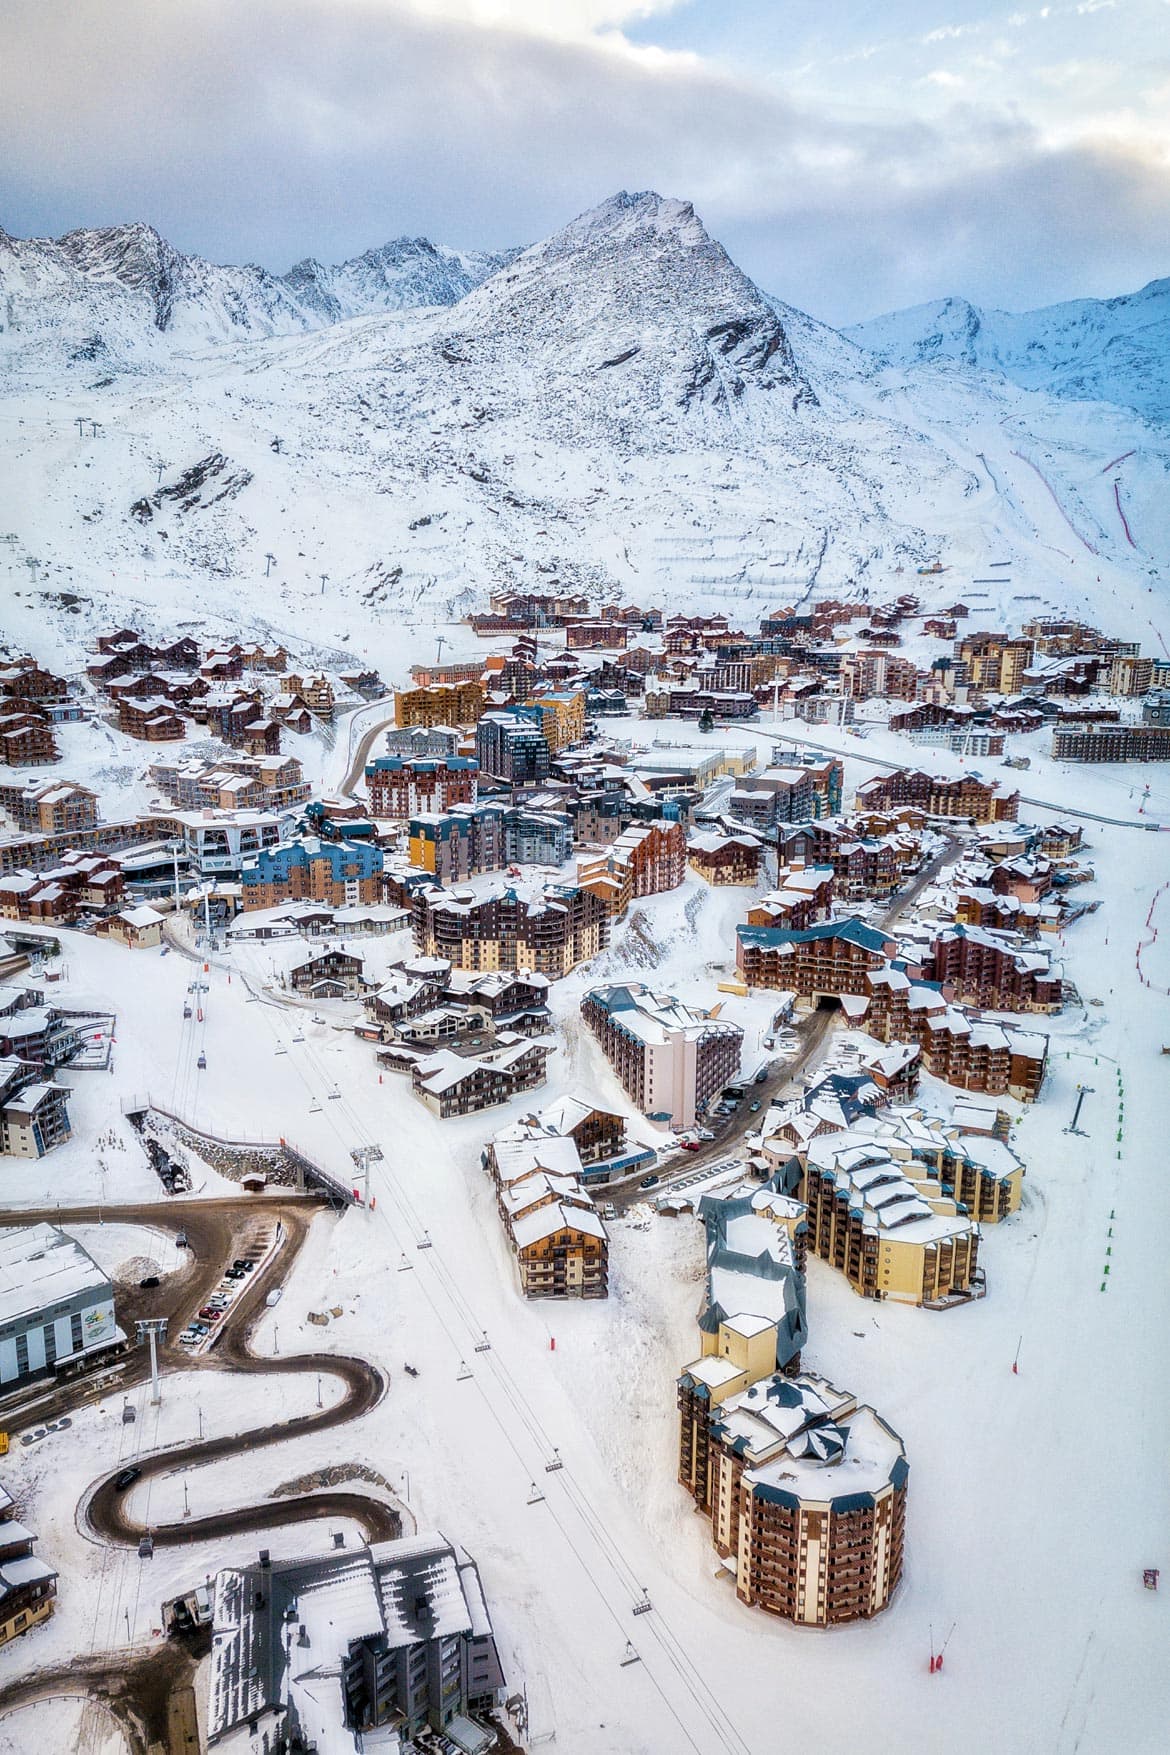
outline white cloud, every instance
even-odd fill
[[[719,70],[692,54],[624,44],[619,28],[648,7],[570,0],[571,36],[536,29],[537,0],[189,0],[179,9],[148,0],[43,0],[35,7],[0,1],[7,79],[0,119],[0,154],[8,193],[0,222],[19,233],[145,217],[183,246],[225,260],[259,260],[279,269],[306,253],[337,259],[404,231],[479,247],[531,241],[619,187],[652,187],[694,199],[713,230],[760,284],[837,321],[947,291],[1023,304],[1082,290],[1119,290],[1166,269],[1170,184],[1150,137],[1153,112],[1141,111],[1128,136],[1111,130],[1093,143],[1044,131],[985,95],[995,73],[967,58],[933,73],[918,116],[906,104],[914,75],[903,76],[895,106],[793,101],[776,81]],[[960,105],[954,80],[976,76],[975,101]],[[1098,111],[1118,118],[1104,92]]]

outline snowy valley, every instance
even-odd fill
[[[752,283],[686,201],[622,191],[531,246],[476,253],[403,237],[335,266],[307,258],[282,275],[184,256],[144,223],[0,244],[0,702],[28,759],[0,765],[0,1317],[20,1319],[46,1250],[13,1242],[29,1226],[64,1228],[102,1294],[105,1351],[61,1333],[29,1380],[29,1349],[0,1334],[0,1600],[52,1572],[54,1601],[0,1642],[0,1755],[53,1747],[89,1755],[276,1755],[291,1725],[322,1755],[562,1750],[568,1755],[772,1755],[777,1748],[898,1755],[1153,1755],[1164,1746],[1169,1413],[1161,1385],[1170,1202],[1159,1150],[1169,1042],[1170,766],[1170,285],[1013,316],[949,300],[837,330]],[[760,1520],[721,1540],[746,1474],[705,1504],[678,1410],[701,1384],[771,1389],[762,1418],[784,1431],[794,1381],[826,1407],[770,1464]],[[841,1519],[841,1610],[769,1573],[773,1515],[811,1474]],[[443,1665],[426,1726],[387,1704],[392,1641]],[[838,1250],[814,1212],[808,1149],[847,1135],[834,1221],[868,1239]],[[719,1039],[735,1057],[696,1094],[700,1050],[639,1088],[635,1053]],[[1131,761],[1057,756],[1083,713],[1086,737],[1146,739]],[[731,1266],[712,1244],[723,1199],[754,1240]],[[626,1014],[645,983],[644,1009],[615,1048],[589,995]],[[70,1115],[49,1146],[7,1101]],[[882,1493],[906,1515],[858,1533]],[[777,1287],[800,1351],[780,1356]],[[293,1562],[332,1581],[296,1595]],[[965,991],[944,956],[982,964]],[[809,1576],[808,1521],[788,1569]],[[886,1279],[861,1265],[880,1234]]]

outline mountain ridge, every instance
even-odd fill
[[[996,372],[1024,389],[1042,389],[1066,399],[1110,402],[1132,408],[1158,422],[1170,419],[1170,278],[1158,278],[1134,292],[1103,299],[1074,299],[1018,313],[980,307],[955,295],[848,326],[842,332],[887,365],[958,365],[975,371]]]

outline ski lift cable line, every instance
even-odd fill
[[[561,1484],[586,1529],[632,1603],[643,1596],[643,1586],[579,1483],[562,1480]],[[662,1623],[661,1644],[726,1746],[747,1750],[747,1746],[728,1720],[725,1709],[720,1709],[712,1692],[698,1675],[695,1665],[666,1623]],[[527,1401],[501,1356],[494,1348],[485,1358],[498,1386],[534,1440],[545,1460],[556,1451],[549,1434]],[[441,1257],[428,1253],[428,1265],[440,1277],[449,1282],[466,1313],[464,1317],[472,1336],[484,1332],[478,1319],[457,1290]],[[708,1697],[711,1706],[708,1712],[696,1688]],[[396,1183],[393,1173],[386,1173],[386,1180]],[[727,1744],[728,1732],[735,1740]],[[491,1408],[485,1393],[485,1403]]]
[[[467,1330],[473,1346],[486,1329],[460,1291],[439,1251],[431,1248],[422,1264],[419,1285],[434,1317],[459,1359],[467,1354],[448,1321],[441,1301],[426,1282],[428,1267],[440,1283],[440,1289]],[[656,1634],[664,1653],[725,1748],[734,1754],[747,1748],[670,1629],[659,1618],[662,1634]],[[599,1536],[603,1523],[581,1487],[575,1483],[576,1500],[567,1495],[584,1528],[627,1598],[634,1602],[642,1596],[642,1585],[610,1538]],[[551,1439],[495,1348],[485,1355],[498,1392],[504,1396],[537,1448],[542,1467],[554,1450]],[[488,1396],[485,1377],[474,1378],[482,1402],[520,1464],[525,1478],[535,1479],[532,1466],[517,1444],[515,1433]],[[418,1234],[426,1235],[417,1212],[396,1176],[383,1162],[377,1171],[390,1192],[400,1203],[408,1229],[419,1228],[412,1240],[417,1248]],[[343,1099],[340,1116],[329,1111],[329,1126],[344,1145],[346,1139],[341,1124],[351,1106]],[[390,1231],[396,1248],[404,1241],[387,1204],[377,1210]],[[568,1544],[599,1590],[600,1586],[572,1541]],[[677,1718],[661,1684],[648,1672],[666,1704]],[[273,1035],[280,1035],[277,1017],[265,1016]],[[316,1050],[308,1046],[308,1058],[319,1073]],[[355,1131],[367,1132],[354,1115]],[[298,1065],[298,1074],[307,1085],[304,1069]]]
[[[575,1483],[570,1496],[580,1518],[633,1603],[641,1599],[643,1586],[581,1487]],[[498,1388],[537,1447],[544,1463],[556,1452],[551,1436],[531,1407],[499,1352],[494,1348],[484,1357]],[[432,1248],[427,1255],[427,1266],[441,1282],[445,1295],[463,1322],[473,1344],[486,1330],[440,1253]],[[383,1165],[380,1175],[390,1186],[401,1212],[416,1233],[415,1241],[426,1234],[426,1226],[396,1174]],[[674,1654],[670,1659],[691,1688],[693,1678],[700,1688],[707,1688],[695,1675],[695,1667],[671,1631],[663,1625],[660,1637],[665,1650],[669,1641]],[[522,1466],[528,1467],[504,1424],[488,1399],[481,1378],[476,1379],[481,1395]],[[434,1301],[428,1298],[445,1333],[458,1354],[460,1346]],[[722,1717],[717,1721],[721,1726],[727,1721]],[[350,1108],[346,1100],[342,1112]]]

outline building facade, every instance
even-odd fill
[[[637,982],[593,989],[583,997],[581,1012],[627,1093],[643,1113],[677,1127],[691,1127],[713,1097],[739,1073],[743,1034],[738,1025],[695,1011],[672,996],[655,994]]]

